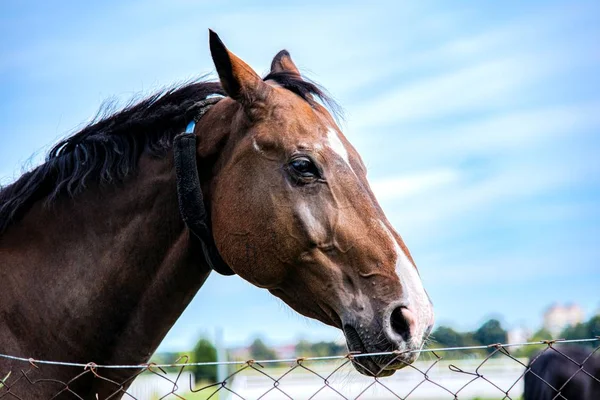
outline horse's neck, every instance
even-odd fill
[[[122,183],[103,187],[93,185],[73,198],[61,197],[48,209],[39,202],[18,222],[6,232],[0,245],[0,273],[3,288],[0,292],[0,340],[2,351],[21,356],[82,362],[111,363],[138,363],[146,361],[210,273],[189,245],[189,237],[178,211],[174,173],[171,155],[161,159],[142,156],[137,173]]]

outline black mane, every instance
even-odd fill
[[[296,73],[284,71],[279,72],[272,72],[263,78],[265,81],[269,80],[273,80],[279,85],[296,94],[313,105],[315,102],[314,95],[325,104],[334,114],[336,116],[341,112],[340,108],[337,104],[320,86],[313,82],[304,78],[299,77]]]
[[[0,190],[0,235],[4,232],[11,223],[21,218],[33,203],[44,198],[47,204],[63,193],[73,196],[85,188],[87,182],[109,183],[122,180],[136,169],[139,158],[144,151],[157,156],[162,156],[171,148],[174,136],[183,131],[186,125],[195,116],[194,104],[212,95],[225,95],[220,84],[215,82],[194,82],[156,93],[137,103],[129,105],[119,112],[102,112],[86,127],[56,144],[49,152],[43,164],[24,174],[16,181]],[[293,74],[279,72],[267,75],[264,80],[272,80],[314,105],[314,95],[335,110],[335,103],[316,85]]]

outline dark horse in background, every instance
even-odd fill
[[[600,355],[596,354],[591,348],[571,345],[565,345],[549,349],[532,357],[528,366],[529,370],[525,376],[524,400],[547,400],[556,399],[579,400],[600,400]]]
[[[384,377],[414,361],[433,323],[433,309],[408,250],[383,213],[368,185],[363,161],[318,99],[328,102],[321,89],[303,78],[285,50],[273,59],[270,73],[263,79],[224,46],[216,34],[210,33],[210,49],[221,83],[193,83],[158,94],[88,126],[55,146],[42,164],[0,191],[0,353],[37,359],[102,364],[136,364],[146,362],[213,269],[225,274],[236,274],[258,287],[267,289],[298,312],[344,331],[349,351],[364,352],[400,351],[397,357],[364,357],[352,361],[361,374]],[[22,398],[47,398],[64,388],[63,384],[41,380],[34,386],[19,378],[23,363],[0,357],[0,376],[12,371],[3,390]],[[106,397],[116,386],[88,374],[68,386],[82,398]],[[28,378],[67,381],[82,369],[44,365]],[[194,118],[198,122],[189,134],[194,140],[191,153],[177,147],[177,137]],[[120,383],[131,376],[132,370],[102,370],[104,376]],[[195,236],[190,226],[203,229]],[[178,173],[193,179],[180,181]]]

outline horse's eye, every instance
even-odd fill
[[[290,161],[289,166],[290,172],[298,178],[306,180],[317,179],[321,178],[319,169],[311,159],[307,157],[297,157]]]

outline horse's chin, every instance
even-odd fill
[[[390,369],[385,369],[380,366],[377,362],[375,357],[367,356],[365,357],[357,357],[352,359],[353,365],[357,371],[363,375],[371,377],[385,377],[390,376],[394,374],[396,370]]]
[[[365,344],[356,330],[351,325],[344,325],[344,331],[348,348],[350,353],[354,355],[351,359],[354,367],[361,374],[372,377],[385,377],[393,375],[395,371],[403,368],[413,363],[417,359],[418,354],[410,351],[398,352],[398,354],[370,356],[362,356],[358,355],[372,353],[393,351],[394,350],[380,351],[368,351],[368,347]],[[388,348],[393,349],[393,345],[390,343]]]

